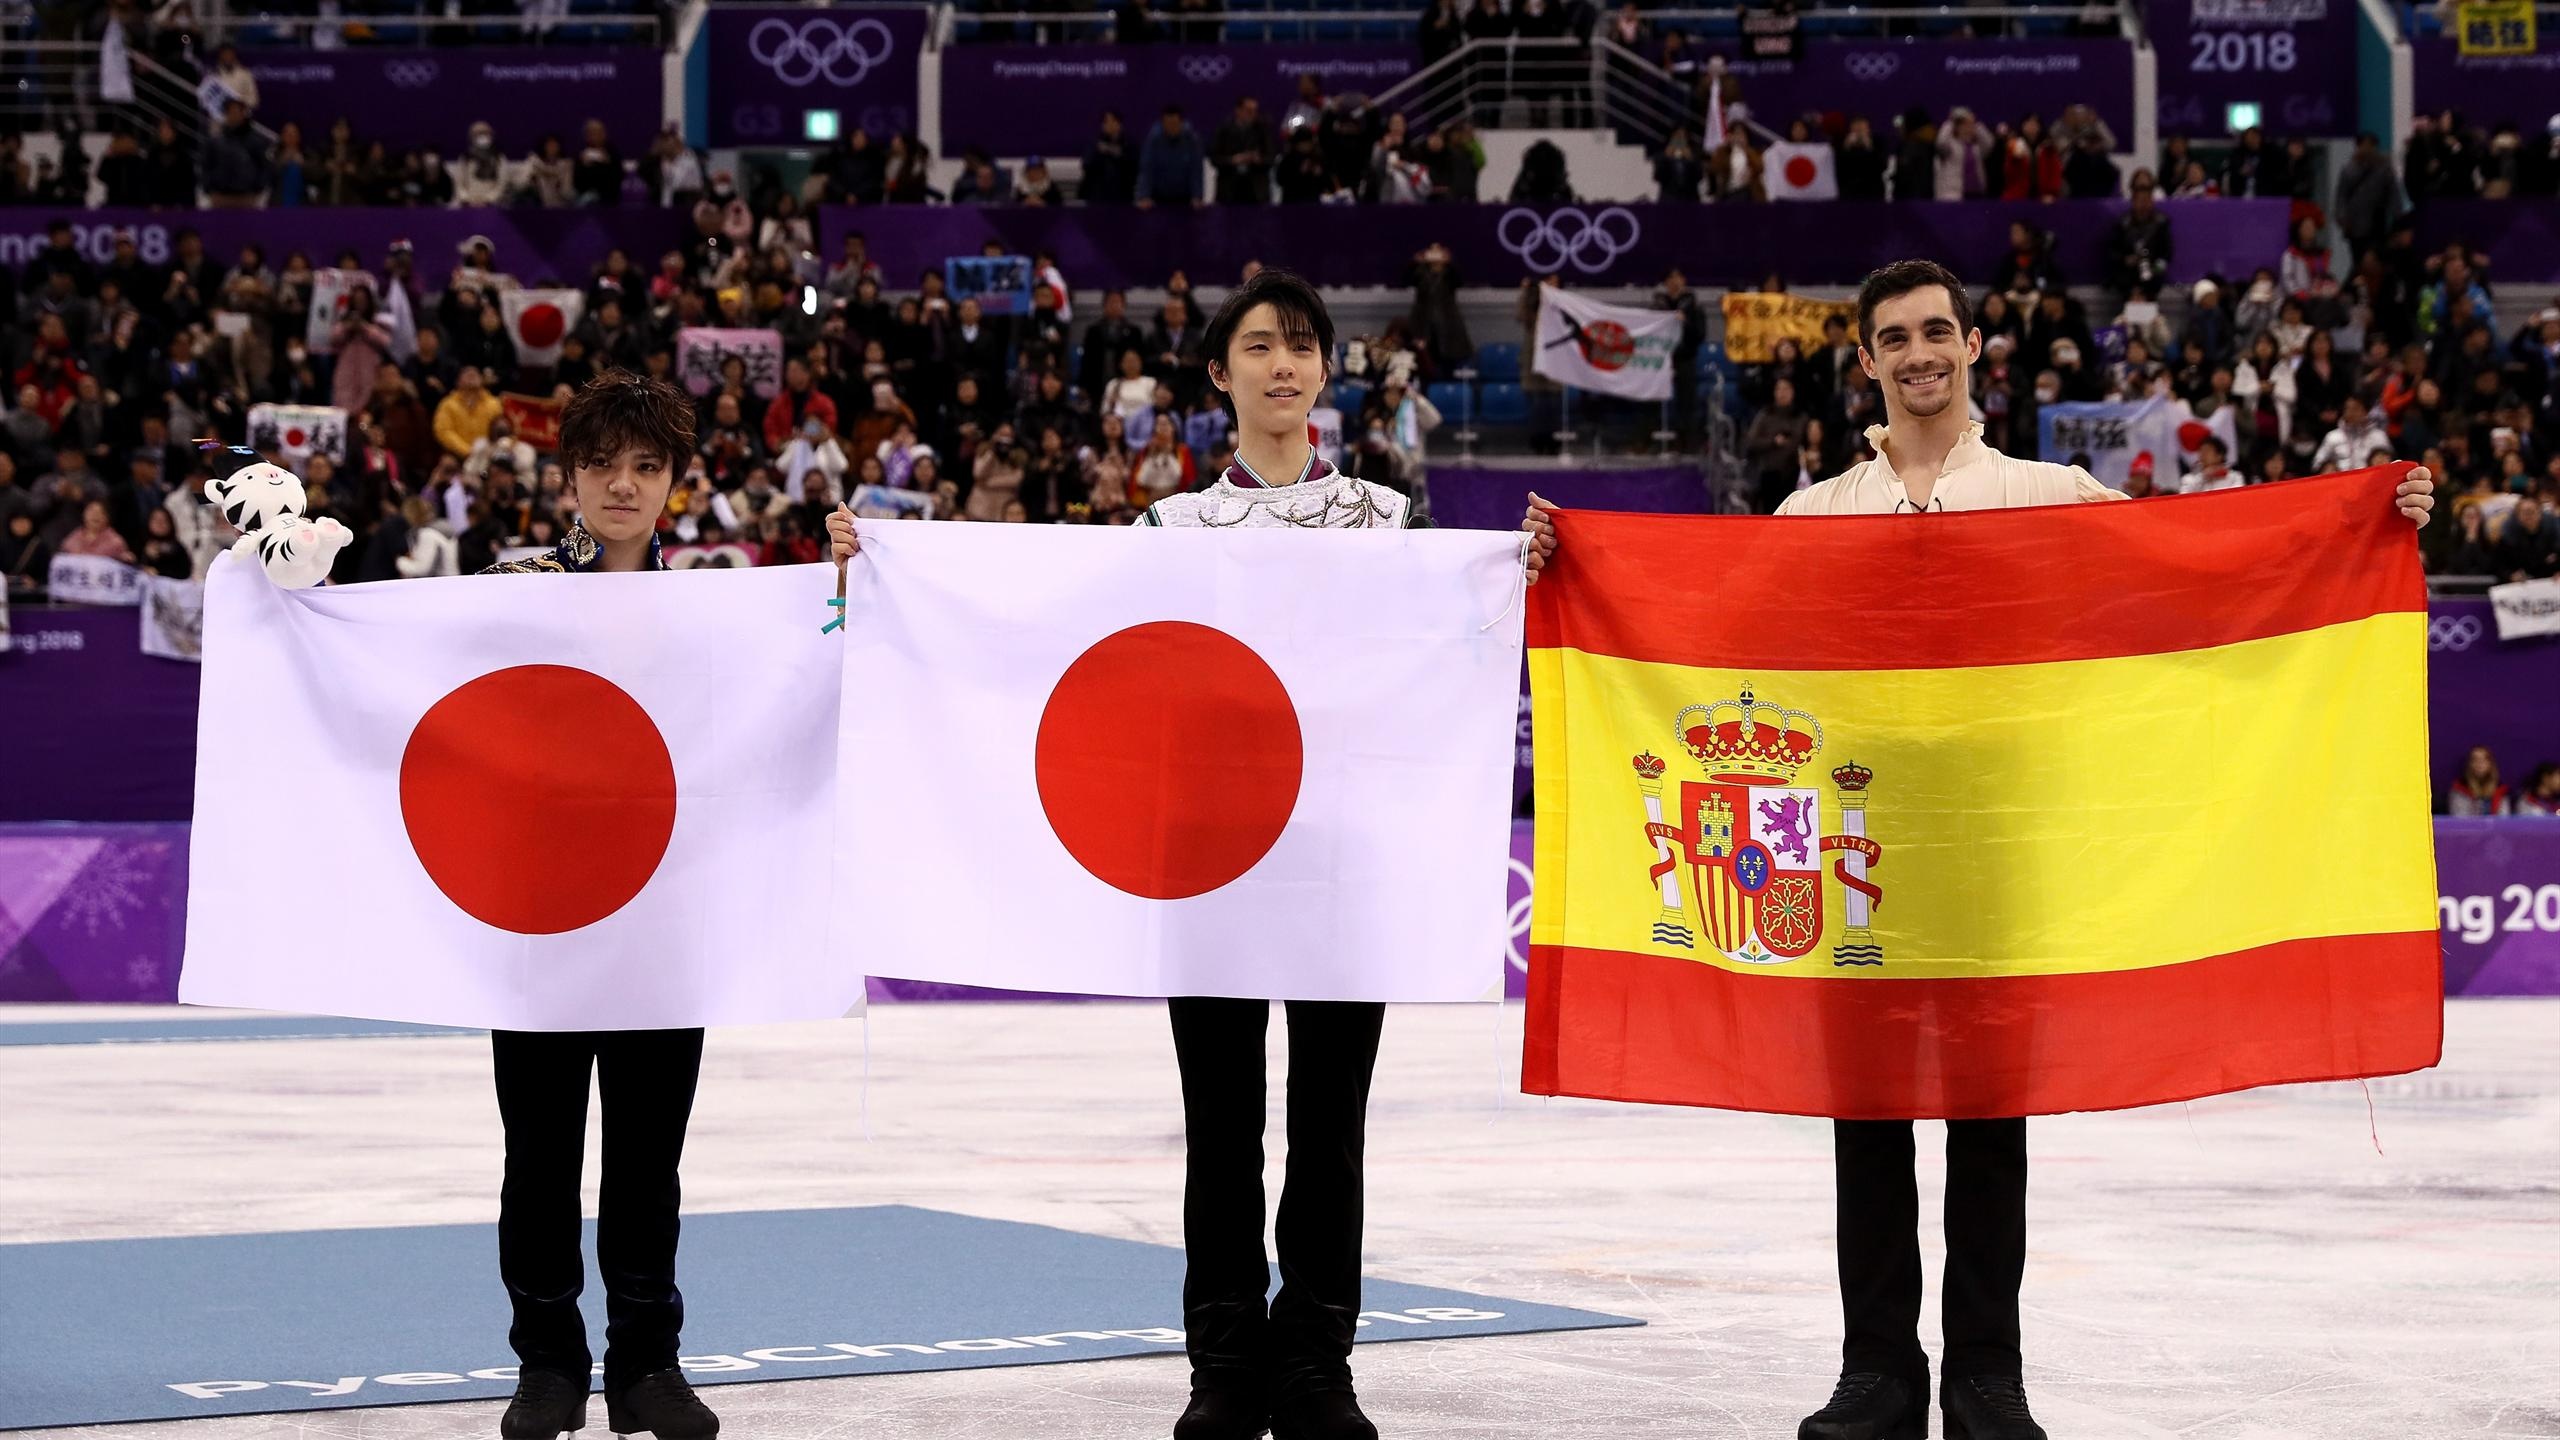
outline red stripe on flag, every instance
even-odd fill
[[[1556,517],[1560,548],[1529,597],[1528,643],[1653,662],[1743,670],[1931,669],[2159,654],[2295,633],[2387,612],[2424,611],[2427,593],[2413,528],[2390,501],[2406,464],[2339,475],[2156,500],[1976,512],[1834,517],[1668,516],[1566,511]],[[2274,553],[2299,559],[2272,572],[2254,559]]]
[[[2263,1085],[2406,1073],[2438,1063],[2442,1046],[2442,975],[2438,936],[2431,931],[2294,940],[2176,965],[2056,976],[1961,979],[1805,978],[1743,974],[1711,965],[1650,955],[1550,946],[1532,947],[1523,1092],[1853,1119],[2010,1117],[2160,1104]]]

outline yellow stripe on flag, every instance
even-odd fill
[[[2433,863],[2425,827],[2407,823],[2427,799],[2424,612],[2403,610],[2278,636],[2168,653],[1960,669],[1737,671],[1630,660],[1565,649],[1532,650],[1539,824],[1533,943],[1698,960],[1740,973],[1901,979],[2064,974],[2157,967],[2302,938],[2430,930],[2434,923]],[[1651,871],[1674,842],[1652,839],[1637,756],[1663,762],[1656,786],[1665,821],[1679,828],[1682,785],[1711,783],[1675,726],[1683,709],[1736,699],[1748,684],[1758,705],[1803,713],[1823,728],[1797,773],[1739,791],[1753,806],[1778,802],[1785,786],[1810,787],[1819,810],[1815,838],[1843,832],[1839,766],[1866,766],[1864,835],[1880,849],[1865,878],[1883,892],[1868,925],[1890,963],[1877,969],[1834,965],[1847,902],[1834,851],[1819,853],[1820,942],[1798,958],[1749,963],[1722,955],[1700,930],[1697,871],[1683,855],[1677,897],[1694,945],[1656,938],[1665,909]]]

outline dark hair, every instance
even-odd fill
[[[1204,331],[1202,352],[1211,366],[1227,370],[1230,346],[1245,316],[1257,306],[1268,303],[1276,309],[1284,337],[1293,342],[1309,341],[1315,346],[1325,379],[1329,377],[1336,330],[1317,289],[1293,271],[1268,266],[1230,292]],[[1231,415],[1235,412],[1232,395],[1221,390],[1222,405]]]
[[[1949,296],[1959,333],[1973,329],[1973,311],[1963,283],[1945,267],[1928,260],[1912,259],[1890,263],[1870,273],[1861,285],[1857,301],[1860,344],[1871,349],[1873,341],[1873,314],[1881,303],[1925,288],[1942,287]]]
[[[609,463],[627,448],[663,458],[671,468],[690,458],[695,446],[696,412],[691,398],[672,383],[611,368],[587,382],[563,407],[560,424],[559,458],[571,472],[588,463]]]

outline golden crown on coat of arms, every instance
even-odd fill
[[[1845,792],[1863,791],[1873,781],[1873,771],[1869,768],[1852,762],[1832,769],[1831,778],[1838,789]]]
[[[1641,780],[1659,780],[1666,771],[1666,762],[1646,752],[1633,758],[1633,767]]]
[[[1712,780],[1789,783],[1822,742],[1822,729],[1810,713],[1760,702],[1747,682],[1737,698],[1686,707],[1675,719],[1675,731],[1684,748],[1703,766]]]

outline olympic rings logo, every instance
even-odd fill
[[[1231,75],[1233,68],[1232,58],[1222,54],[1181,56],[1177,63],[1178,72],[1185,81],[1194,84],[1214,84],[1225,80]]]
[[[1602,274],[1638,243],[1642,224],[1631,211],[1615,205],[1592,214],[1568,205],[1543,216],[1527,207],[1508,210],[1496,224],[1497,241],[1535,272],[1557,272],[1569,266],[1593,277]]]
[[[2484,628],[2479,618],[2471,615],[2435,616],[2428,625],[2429,651],[2465,651],[2484,636]]]
[[[439,64],[432,59],[385,61],[383,72],[385,79],[397,89],[420,89],[434,83],[440,72]]]
[[[1852,78],[1867,83],[1880,82],[1894,75],[1899,69],[1902,57],[1891,51],[1853,52],[1844,59],[1844,67]]]
[[[779,18],[762,19],[749,31],[746,46],[749,58],[771,70],[778,82],[793,88],[804,88],[822,79],[837,87],[852,87],[864,81],[873,69],[889,60],[893,49],[893,35],[882,21],[868,17],[843,23],[824,18],[810,19],[795,27],[791,21]]]

